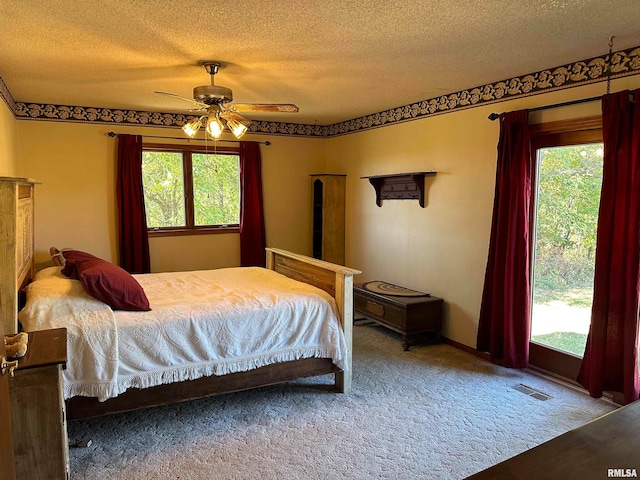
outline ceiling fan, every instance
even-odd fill
[[[214,78],[221,67],[220,62],[206,61],[203,66],[211,77],[211,85],[196,86],[193,91],[193,99],[170,93],[156,91],[156,93],[188,101],[196,106],[190,110],[196,112],[201,112],[201,115],[187,123],[181,128],[192,139],[203,125],[209,135],[215,139],[219,139],[226,125],[236,138],[240,138],[247,130],[251,122],[238,112],[272,112],[295,113],[300,109],[294,104],[265,104],[231,103],[233,99],[232,89],[215,84]]]

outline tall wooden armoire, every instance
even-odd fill
[[[345,210],[346,174],[314,174],[310,176],[312,181],[313,217],[312,245],[313,257],[344,266],[345,260]]]

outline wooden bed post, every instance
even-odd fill
[[[351,392],[352,372],[353,367],[352,362],[353,319],[353,276],[336,273],[336,291],[335,298],[340,316],[346,344],[348,345],[348,351],[346,361],[348,367],[348,371],[340,371],[335,374],[335,378],[336,388],[343,393],[347,393]]]
[[[337,307],[341,326],[343,330],[347,349],[346,362],[349,370],[336,373],[335,381],[337,390],[346,394],[351,390],[352,372],[352,346],[353,324],[353,275],[360,274],[361,271],[305,256],[273,248],[266,248],[266,268],[273,270],[296,280],[318,287],[331,295],[335,300]]]

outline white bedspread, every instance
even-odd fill
[[[219,375],[248,370],[272,363],[311,357],[331,358],[337,366],[345,370],[346,347],[344,337],[338,323],[335,304],[330,296],[321,290],[262,268],[240,268],[140,275],[135,276],[147,294],[152,310],[148,312],[113,311],[105,304],[86,294],[80,282],[63,277],[58,266],[39,271],[35,281],[28,287],[27,304],[18,316],[26,331],[66,327],[68,332],[68,361],[64,376],[64,397],[68,398],[77,395],[98,397],[101,401],[117,395],[130,387],[142,388],[215,374]]]

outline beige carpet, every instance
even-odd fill
[[[328,377],[126,414],[68,423],[70,442],[90,438],[93,443],[89,448],[74,448],[70,450],[72,479],[461,479],[600,416],[614,407],[526,372],[503,369],[446,345],[417,346],[403,353],[398,335],[376,326],[357,324],[354,328],[354,373],[352,394],[346,395],[329,392],[320,385],[328,383]],[[552,397],[542,401],[512,388],[523,383]]]

